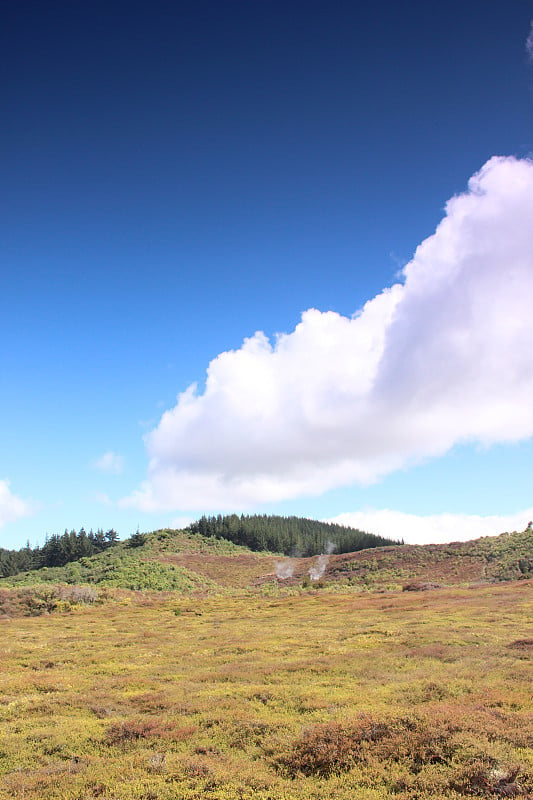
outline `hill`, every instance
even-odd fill
[[[254,551],[268,551],[309,556],[335,550],[339,552],[351,552],[366,548],[400,543],[393,540],[351,528],[304,518],[261,515],[240,516],[234,515],[203,518],[187,527],[186,532],[199,534],[205,539],[219,539],[241,545]],[[119,542],[118,534],[112,529],[104,533],[103,529],[87,533],[83,527],[78,532],[65,530],[64,534],[47,535],[45,543],[32,548],[29,544],[17,551],[0,548],[0,577],[6,577],[47,567],[58,567],[96,555],[115,547]],[[148,535],[137,532],[127,542],[127,547],[141,546],[147,541]]]
[[[114,530],[87,534],[84,529],[48,536],[44,545],[33,549],[28,546],[18,551],[8,551],[0,548],[0,577],[17,577],[17,582],[63,581],[69,583],[80,581],[142,589],[170,589],[190,588],[199,581],[198,577],[173,568],[167,559],[164,568],[156,564],[159,554],[167,551],[210,554],[235,554],[235,544],[245,551],[292,553],[307,555],[322,553],[333,549],[344,552],[396,543],[392,540],[347,527],[297,517],[220,515],[216,517],[203,517],[184,531],[163,530],[150,534],[137,533],[121,544]],[[151,564],[148,570],[142,565],[148,553]],[[131,551],[143,547],[142,554]]]
[[[94,556],[82,558],[64,566],[29,571],[0,580],[0,588],[41,584],[91,585],[136,590],[215,593],[248,590],[263,593],[296,592],[309,586],[359,590],[421,589],[444,585],[448,586],[521,579],[533,577],[533,531],[506,533],[473,541],[438,545],[389,545],[350,552],[293,557],[264,551],[258,552],[225,539],[196,532],[192,529],[179,531],[167,529],[147,534],[138,534]],[[329,525],[325,532],[332,533]]]

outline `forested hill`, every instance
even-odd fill
[[[267,515],[234,515],[203,517],[189,526],[191,532],[228,540],[236,544],[245,546],[255,551],[268,551],[306,557],[328,552],[345,553],[382,546],[403,544],[403,541],[397,541],[339,525],[305,518]]]

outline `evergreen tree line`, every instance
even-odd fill
[[[190,532],[229,540],[239,545],[244,545],[255,551],[262,551],[266,550],[296,556],[312,556],[328,552],[345,553],[375,547],[403,544],[403,541],[396,541],[355,529],[331,523],[326,523],[304,518],[263,515],[234,515],[204,516],[189,526]]]
[[[78,532],[65,530],[64,535],[54,534],[46,538],[45,544],[41,547],[37,546],[32,548],[28,542],[26,546],[19,550],[9,550],[0,548],[0,577],[7,577],[22,572],[41,568],[62,566],[78,559],[96,554],[113,546],[118,542],[118,534],[113,528],[105,532],[99,528],[96,533],[91,530],[88,534],[83,527]]]

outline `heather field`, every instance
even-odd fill
[[[270,597],[247,590],[228,595],[149,593],[100,588],[79,605],[62,600],[51,613],[38,616],[7,616],[0,621],[1,641],[0,753],[1,799],[122,800],[305,800],[309,799],[362,800],[486,796],[526,796],[533,787],[533,711],[531,693],[533,638],[533,582],[521,581],[413,592],[363,593],[353,588],[312,588]]]

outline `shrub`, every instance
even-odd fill
[[[166,720],[156,719],[149,720],[135,719],[111,725],[108,729],[104,742],[108,745],[125,745],[143,739],[165,739],[175,741],[183,741],[196,734],[197,726],[191,725],[179,727]]]
[[[464,767],[450,783],[450,788],[462,794],[466,795],[511,797],[528,796],[527,788],[517,781],[521,769],[516,766],[501,769],[492,759],[478,759]]]
[[[231,746],[243,750],[248,746],[257,746],[261,744],[265,736],[270,730],[270,726],[266,723],[258,721],[246,721],[248,722],[235,723],[229,735],[229,741]]]
[[[326,777],[348,771],[359,763],[383,762],[389,760],[406,764],[410,772],[415,775],[427,764],[449,764],[458,748],[453,736],[459,729],[455,723],[446,719],[431,719],[406,717],[394,720],[377,720],[366,714],[357,720],[343,724],[335,722],[320,724],[308,730],[294,743],[290,752],[277,760],[277,765],[294,778],[298,773]]]
[[[73,603],[78,603],[87,604],[95,602],[98,598],[98,592],[93,586],[78,586],[67,586],[59,587],[58,594],[59,599]]]
[[[352,724],[329,723],[319,724],[305,731],[300,739],[295,742],[291,752],[277,761],[278,765],[285,768],[291,777],[295,777],[298,773],[325,777],[347,771],[364,757],[366,746],[370,743],[375,743],[392,734],[388,724],[368,718],[364,718]]]
[[[9,616],[39,616],[57,611],[68,611],[71,605],[93,603],[99,598],[95,588],[87,586],[58,586],[41,584],[29,587],[0,590],[0,613]]]
[[[425,582],[413,581],[402,585],[402,591],[413,592],[425,591],[442,588],[441,584],[436,583],[432,582]]]
[[[157,726],[152,722],[141,721],[135,720],[130,720],[110,726],[107,732],[105,742],[110,745],[117,745],[124,744],[141,739],[149,738],[154,735],[154,731]]]

